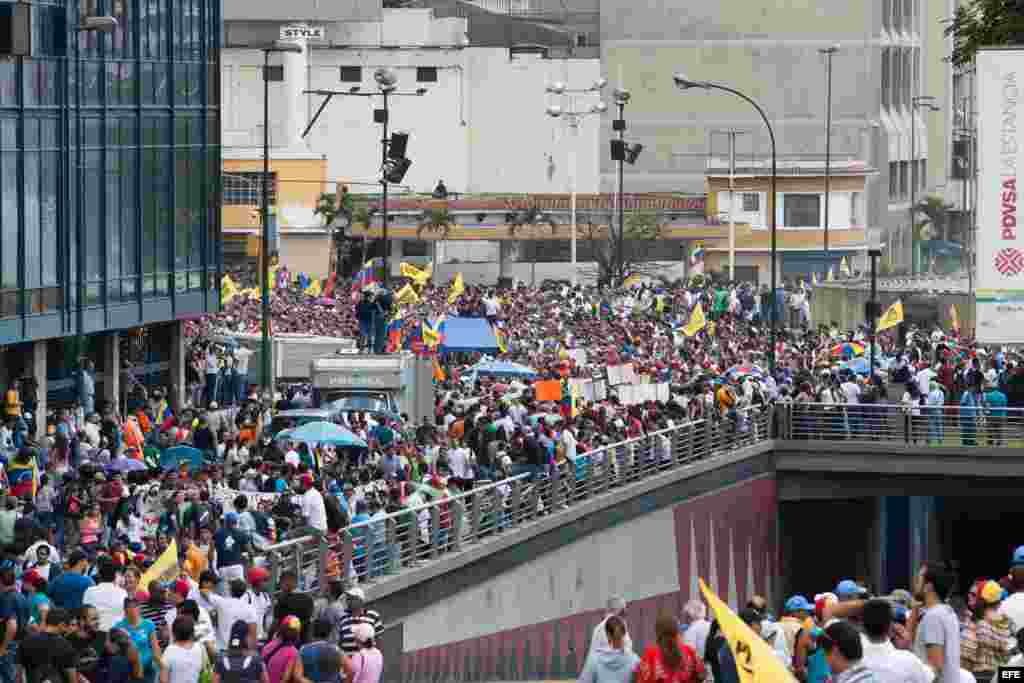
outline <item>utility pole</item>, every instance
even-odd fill
[[[830,169],[831,147],[832,99],[832,58],[839,50],[839,45],[835,45],[818,51],[826,57],[826,111],[824,189],[824,223],[823,227],[824,241],[824,251],[828,259],[829,245],[830,201]]]

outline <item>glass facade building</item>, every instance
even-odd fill
[[[221,173],[219,55],[221,31],[220,0],[33,0],[33,57],[0,58],[0,344],[123,329],[215,312],[219,305]],[[114,16],[118,26],[108,33],[78,30],[84,16]]]

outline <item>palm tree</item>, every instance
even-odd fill
[[[551,235],[555,236],[558,225],[551,215],[534,205],[518,211],[513,211],[506,214],[507,227],[509,237],[514,238],[523,236],[527,228],[546,224],[550,227]],[[535,284],[536,278],[536,249],[531,259],[531,284]],[[506,259],[499,256],[499,279],[506,277],[505,264]],[[536,232],[532,231],[535,237]]]

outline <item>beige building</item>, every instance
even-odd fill
[[[602,59],[609,78],[631,90],[633,97],[626,109],[627,139],[645,144],[646,149],[635,166],[627,166],[625,183],[628,191],[699,191],[704,182],[704,166],[712,129],[739,129],[747,132],[742,142],[754,157],[767,161],[770,151],[768,132],[754,108],[737,96],[714,90],[677,90],[672,83],[673,72],[685,72],[690,79],[722,83],[743,92],[763,107],[773,127],[780,157],[822,160],[825,154],[826,58],[820,51],[838,45],[840,50],[832,57],[831,150],[834,159],[858,159],[879,172],[867,180],[862,200],[864,224],[879,232],[871,238],[887,246],[896,267],[910,267],[910,198],[942,190],[947,184],[948,135],[945,114],[912,113],[916,96],[931,95],[944,113],[949,111],[951,81],[940,20],[952,12],[946,1],[898,0],[818,0],[752,0],[741,2],[638,3],[621,0],[600,1]],[[604,154],[601,186],[614,188],[616,165]]]

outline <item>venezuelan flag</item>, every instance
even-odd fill
[[[17,459],[13,459],[8,463],[7,472],[11,495],[16,497],[35,496],[38,477],[38,471],[34,458],[27,463],[19,463]]]
[[[399,318],[390,321],[387,328],[388,336],[387,351],[392,353],[396,352],[402,348],[403,340],[403,320]]]
[[[365,288],[372,284],[383,282],[384,268],[384,263],[383,259],[379,257],[369,259],[355,276],[353,282],[353,289],[360,290]]]

